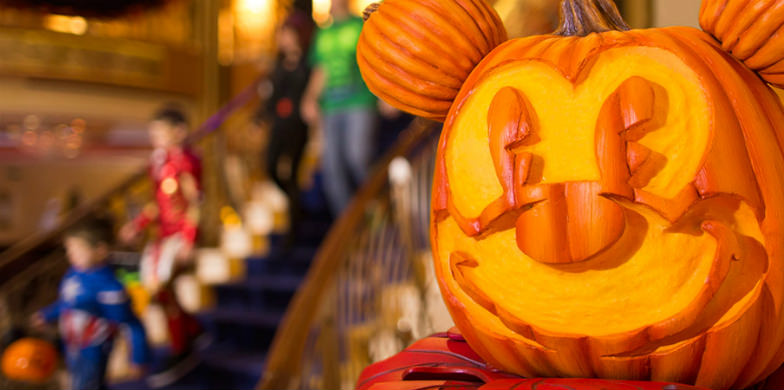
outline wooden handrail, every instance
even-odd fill
[[[128,178],[106,192],[93,201],[72,211],[65,220],[52,230],[30,236],[18,242],[0,254],[0,287],[17,273],[30,266],[34,261],[29,261],[29,255],[40,251],[44,251],[58,244],[58,239],[68,229],[79,223],[86,218],[98,212],[114,197],[125,192],[136,183],[146,178],[148,167],[146,166],[128,177]],[[261,79],[258,79],[235,96],[209,118],[195,131],[187,139],[186,144],[192,145],[202,140],[219,129],[230,114],[250,101],[256,93],[257,87]]]
[[[55,228],[43,233],[30,236],[20,241],[0,254],[0,285],[2,285],[23,269],[30,264],[26,258],[27,254],[33,253],[37,250],[57,245],[57,240],[66,231],[87,217],[99,211],[113,197],[124,192],[140,180],[146,177],[146,168],[133,174],[121,183],[87,205],[81,206],[69,213],[66,219]]]
[[[319,311],[320,304],[341,260],[339,254],[344,252],[353,241],[347,237],[362,220],[368,204],[384,189],[388,179],[387,168],[393,158],[408,153],[425,139],[440,129],[438,124],[418,118],[407,131],[403,133],[392,150],[387,153],[375,167],[369,178],[359,191],[347,209],[339,218],[330,230],[315,257],[300,288],[294,296],[278,328],[269,351],[265,370],[257,387],[259,389],[291,388],[291,378],[297,377],[309,330]]]

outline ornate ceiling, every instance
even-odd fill
[[[6,0],[4,5],[19,8],[28,8],[39,9],[43,12],[71,15],[76,15],[94,17],[116,17],[154,7],[171,0],[113,0],[109,1],[105,0]]]

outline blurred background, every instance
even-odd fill
[[[197,316],[213,339],[195,370],[169,386],[173,388],[280,388],[351,388],[363,366],[395,353],[413,340],[451,326],[431,274],[427,224],[434,144],[440,130],[435,124],[409,117],[383,116],[373,169],[350,206],[340,214],[329,213],[323,190],[320,162],[324,144],[318,135],[310,137],[297,173],[304,213],[293,242],[287,242],[290,205],[284,191],[271,182],[265,166],[270,133],[269,123],[253,119],[267,98],[278,49],[276,30],[295,9],[309,15],[319,27],[331,25],[330,0],[0,0],[0,250],[0,333],[4,347],[23,336],[41,337],[57,344],[57,333],[33,334],[26,325],[29,315],[57,297],[57,285],[67,266],[60,244],[63,230],[97,213],[112,215],[119,224],[137,216],[154,191],[146,175],[152,149],[146,126],[160,106],[175,103],[188,115],[193,130],[188,142],[201,157],[203,168],[200,233],[193,269],[175,285],[183,307]],[[167,337],[161,317],[138,287],[138,246],[118,247],[111,259],[133,300],[158,359],[166,356]],[[699,2],[670,0],[617,0],[618,7],[631,27],[696,25]],[[491,0],[513,37],[552,31],[558,19],[556,0]],[[109,364],[112,388],[148,387],[144,379],[127,377],[122,353]],[[62,369],[38,385],[3,378],[0,387],[61,388],[68,385]],[[371,0],[350,0],[348,9],[359,15]]]

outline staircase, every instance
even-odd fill
[[[245,259],[245,277],[232,283],[213,286],[216,297],[215,305],[208,311],[198,313],[197,317],[212,340],[211,344],[199,353],[201,361],[195,369],[176,382],[163,388],[170,389],[212,389],[216,388],[249,389],[255,388],[261,376],[271,341],[291,299],[300,285],[317,250],[331,223],[331,218],[325,209],[319,186],[315,186],[302,197],[305,209],[294,243],[290,248],[284,248],[284,235],[277,234],[270,236],[270,252],[264,256],[253,256]],[[143,380],[131,381],[110,385],[110,389],[146,389],[150,386]],[[164,361],[168,355],[167,350],[156,350],[154,354],[153,369]]]
[[[303,194],[304,213],[293,247],[283,248],[283,236],[271,236],[269,255],[245,258],[245,279],[214,287],[216,301],[213,309],[198,315],[206,331],[214,341],[200,353],[201,361],[194,370],[166,388],[189,389],[231,388],[250,389],[262,383],[263,388],[282,388],[274,383],[295,383],[291,380],[302,370],[301,355],[316,359],[311,343],[314,339],[309,329],[323,330],[320,326],[312,327],[314,316],[325,303],[336,301],[328,288],[335,285],[333,275],[338,274],[350,247],[356,246],[360,232],[386,232],[385,223],[369,230],[365,223],[377,224],[378,218],[367,220],[367,213],[373,214],[373,205],[380,205],[386,212],[374,214],[390,221],[386,168],[393,156],[414,154],[418,150],[435,144],[436,128],[424,121],[412,127],[382,160],[377,171],[359,193],[351,212],[345,213],[326,238],[332,220],[326,212],[318,175],[312,186],[313,191]],[[127,198],[139,184],[147,180],[145,171],[141,170],[126,181],[89,204],[76,210],[55,230],[31,237],[0,253],[0,306],[9,308],[11,324],[23,328],[31,312],[53,300],[66,264],[60,242],[64,231],[95,214],[116,213],[117,205],[127,204]],[[228,116],[252,97],[256,89],[253,84],[213,115],[192,137],[193,142],[214,133]],[[371,264],[386,254],[378,252],[397,242],[388,241],[385,236],[379,238],[385,245],[374,245],[358,259]],[[149,388],[145,380],[110,384],[112,389],[140,389]],[[155,349],[150,370],[155,371],[171,353],[165,349]],[[345,357],[319,351],[318,357],[337,365]],[[421,190],[411,200],[418,204],[429,204],[429,191]],[[327,331],[318,334],[335,342],[317,344],[323,349],[339,341]],[[430,177],[423,177],[416,182],[429,187]],[[373,234],[364,244],[378,242]],[[330,375],[340,372],[340,367],[331,367]],[[432,172],[430,165],[424,164],[422,171]],[[286,309],[293,297],[294,309]],[[59,388],[54,382],[45,388]],[[0,375],[0,385],[7,382]],[[330,331],[336,331],[334,320]],[[315,368],[327,366],[315,364]]]
[[[270,254],[263,257],[251,257],[246,259],[246,279],[230,284],[216,286],[217,301],[214,310],[198,315],[206,329],[213,337],[213,344],[203,353],[202,374],[206,377],[205,388],[226,388],[247,389],[254,388],[260,378],[268,349],[278,325],[282,319],[289,302],[300,285],[322,239],[329,227],[330,221],[327,214],[309,212],[300,227],[295,243],[291,249],[283,249],[283,236],[272,237]]]

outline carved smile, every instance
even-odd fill
[[[731,197],[718,197],[699,202],[672,226],[649,207],[618,198],[614,199],[624,211],[626,228],[621,236],[606,249],[582,262],[563,264],[537,264],[525,254],[503,251],[505,258],[502,263],[485,251],[508,238],[508,234],[496,233],[473,246],[469,241],[458,240],[447,250],[451,275],[457,286],[477,304],[498,317],[505,326],[515,333],[540,343],[545,347],[557,347],[544,336],[559,329],[566,338],[589,333],[596,322],[613,321],[609,318],[591,318],[593,312],[613,312],[633,318],[638,311],[649,315],[600,327],[606,332],[615,328],[621,336],[603,335],[637,341],[616,350],[605,350],[602,355],[635,355],[637,348],[669,345],[688,339],[701,332],[705,320],[716,321],[736,303],[758,286],[758,282],[767,269],[768,260],[764,247],[756,238],[739,233],[733,227],[744,225],[754,218],[748,206]],[[522,277],[517,290],[531,292],[539,302],[520,302],[510,297],[526,295],[492,283],[493,275],[522,275],[532,267],[538,268],[536,279]],[[677,242],[681,252],[664,259],[651,252],[651,248],[666,248]],[[594,290],[585,295],[591,300],[585,302],[578,292],[584,289],[606,289],[608,294],[599,294]],[[669,275],[659,274],[654,270],[664,262],[668,264]],[[455,226],[449,219],[439,224],[446,234]],[[659,290],[653,295],[663,298],[651,303],[651,284],[658,284]],[[579,275],[583,284],[568,287],[568,280]],[[716,214],[714,210],[735,210],[735,214]],[[560,289],[547,288],[555,280],[559,281]],[[586,273],[596,274],[595,283],[585,277]],[[666,302],[674,297],[680,297],[676,306]],[[657,310],[667,314],[655,320]]]

